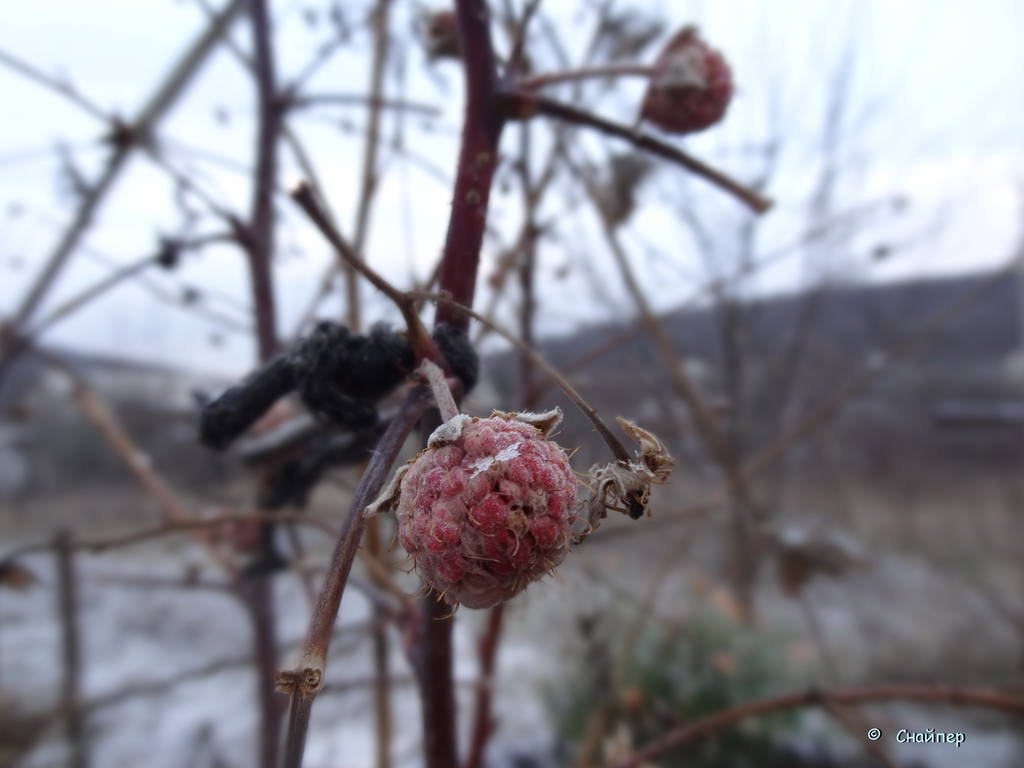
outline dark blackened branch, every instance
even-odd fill
[[[295,368],[286,356],[272,361],[257,371],[241,384],[230,388],[219,397],[202,408],[200,420],[200,440],[202,444],[215,450],[223,450],[244,432],[280,398],[293,390],[296,385],[296,375]]]
[[[727,175],[672,145],[640,132],[629,126],[617,123],[573,106],[531,92],[509,91],[501,94],[501,105],[504,112],[510,119],[528,119],[540,114],[575,124],[592,128],[602,133],[622,139],[641,149],[680,165],[693,173],[732,195],[757,213],[763,213],[771,207],[772,201]]]
[[[203,445],[222,451],[247,430],[280,398],[297,390],[309,411],[322,422],[354,431],[371,429],[379,422],[376,405],[413,372],[417,359],[406,335],[376,325],[367,336],[353,334],[343,326],[330,322],[321,322],[307,338],[296,343],[290,352],[266,364],[241,384],[230,388],[217,398],[203,406],[200,417],[200,438]],[[460,381],[464,392],[473,388],[478,376],[478,358],[464,332],[447,325],[440,325],[428,340],[440,352],[450,371]],[[295,439],[309,439],[311,430],[300,428]]]

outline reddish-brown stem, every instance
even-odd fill
[[[503,624],[504,604],[499,604],[490,610],[486,627],[478,643],[478,655],[480,667],[475,696],[475,709],[468,755],[463,768],[481,768],[486,745],[494,729],[491,704],[498,647]]]
[[[248,0],[253,42],[253,73],[256,89],[258,115],[257,126],[255,172],[249,221],[241,238],[248,260],[259,362],[266,362],[276,353],[278,345],[272,268],[275,242],[275,225],[274,194],[278,177],[277,145],[281,132],[282,109],[278,97],[271,27],[267,0]],[[268,520],[252,524],[258,533],[252,562],[238,580],[237,589],[251,620],[261,722],[259,737],[259,757],[261,768],[276,768],[280,745],[280,718],[284,710],[275,690],[277,666],[275,613],[273,598],[273,570],[267,565],[276,559],[274,544],[274,524]],[[259,486],[267,481],[265,473],[258,473],[256,482]]]
[[[531,118],[540,114],[575,124],[586,126],[608,135],[622,139],[639,148],[682,166],[698,176],[734,196],[757,213],[763,213],[771,207],[772,201],[727,175],[672,145],[623,125],[570,105],[531,92],[507,91],[502,94],[501,101],[504,112],[511,118]]]
[[[531,171],[531,155],[530,126],[524,123],[521,127],[520,140],[519,172],[524,206],[524,218],[521,241],[522,249],[519,278],[521,292],[520,325],[521,338],[527,347],[533,347],[534,287],[537,230],[536,223],[536,208],[547,182],[545,177],[535,186]],[[470,746],[464,766],[468,768],[482,767],[487,744],[495,728],[492,712],[495,667],[503,626],[504,604],[499,604],[490,610],[486,627],[478,643],[479,675],[476,688]],[[519,362],[520,374],[520,404],[524,410],[533,410],[538,389],[534,385],[534,358],[524,349],[520,350]],[[517,42],[521,43],[529,15],[537,7],[535,3],[527,8],[526,17],[519,26]]]
[[[276,318],[272,271],[275,224],[273,198],[277,180],[277,165],[276,148],[281,129],[281,110],[277,99],[275,70],[266,0],[249,0],[254,44],[254,72],[257,90],[258,115],[255,176],[250,218],[246,234],[246,243],[256,325],[259,357],[262,362],[268,360],[276,350]]]
[[[457,0],[456,13],[465,80],[465,102],[463,128],[448,229],[441,262],[439,288],[461,304],[472,305],[487,216],[489,196],[497,161],[498,144],[505,119],[498,107],[496,63],[491,40],[489,12],[483,0]],[[414,652],[422,704],[425,763],[428,768],[450,768],[457,764],[456,722],[451,657],[451,638],[453,622],[449,608],[430,592],[423,601],[422,620],[419,642]],[[435,317],[435,324],[447,323],[463,330],[468,326],[468,317],[453,310],[449,305],[439,304]]]
[[[322,687],[329,644],[343,594],[365,525],[364,508],[379,494],[406,439],[429,402],[427,387],[418,386],[408,392],[404,402],[393,418],[377,446],[354,494],[346,520],[331,558],[331,563],[320,592],[304,645],[302,657],[296,670],[279,676],[279,688],[287,688],[291,695],[287,740],[284,753],[283,768],[297,768],[301,765],[310,713],[314,699]]]
[[[419,640],[414,652],[415,667],[420,690],[423,723],[424,761],[426,768],[451,768],[457,765],[456,716],[453,682],[452,637],[454,618],[452,607],[442,600],[440,595],[432,590],[422,599]]]
[[[497,159],[498,144],[505,119],[498,103],[496,66],[491,40],[488,9],[482,0],[458,0],[457,15],[466,86],[463,130],[449,224],[443,252],[439,289],[449,292],[455,300],[468,306],[472,306],[482,243],[485,229],[489,196]],[[452,311],[450,307],[442,305],[437,308],[436,323],[449,323],[465,329],[469,319]]]
[[[889,701],[912,701],[992,708],[1016,714],[1024,714],[1024,698],[988,690],[951,688],[927,685],[893,685],[832,691],[825,693],[811,690],[752,702],[680,725],[667,734],[623,761],[614,764],[616,768],[637,768],[664,752],[733,724],[746,718],[812,705],[823,705],[826,701],[844,705]]]
[[[524,90],[534,90],[554,84],[577,81],[586,79],[631,76],[650,77],[654,69],[650,66],[628,63],[590,67],[547,73],[524,79],[517,83],[517,87]]]

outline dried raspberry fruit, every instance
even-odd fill
[[[708,45],[700,36],[696,26],[686,26],[669,41],[657,58],[641,110],[641,118],[648,120],[667,132],[678,133],[689,133],[703,130],[720,121],[725,113],[734,91],[730,68],[722,54]]]
[[[560,563],[569,549],[577,482],[563,449],[545,437],[562,417],[558,410],[542,414],[509,414],[498,412],[482,419],[459,414],[434,431],[426,450],[402,469],[369,512],[395,504],[397,512],[399,542],[412,557],[422,578],[450,603],[475,608],[488,608],[509,599]]]

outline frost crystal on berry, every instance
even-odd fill
[[[722,119],[733,94],[733,86],[730,68],[721,53],[713,49],[700,37],[696,27],[687,26],[674,36],[657,57],[640,116],[671,133],[688,133],[704,130]]]
[[[401,470],[368,513],[394,506],[397,510],[399,544],[410,554],[421,577],[450,603],[486,609],[510,598],[561,563],[570,545],[577,483],[564,450],[546,436],[562,417],[558,409],[544,414],[513,414],[497,412],[483,419],[460,414],[441,425],[430,438],[427,449]]]

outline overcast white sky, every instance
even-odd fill
[[[905,212],[877,214],[827,252],[799,250],[749,283],[752,293],[793,288],[812,278],[879,279],[990,267],[1007,260],[1019,237],[1024,156],[1024,54],[1020,42],[1024,5],[1014,0],[966,2],[637,2],[618,5],[661,10],[669,31],[691,20],[732,60],[739,92],[722,127],[684,141],[685,147],[743,178],[757,171],[752,152],[773,135],[784,146],[768,192],[779,202],[757,230],[758,252],[771,253],[798,238],[807,224],[808,198],[820,173],[823,114],[843,56],[851,62],[850,86],[836,158],[838,173],[832,206],[839,213],[900,194],[910,202]],[[50,0],[44,3],[8,3],[0,31],[0,48],[47,72],[64,74],[95,103],[130,117],[205,20],[198,4],[189,0]],[[64,144],[87,179],[96,177],[107,151],[97,140],[104,126],[60,97],[0,66],[5,119],[0,122],[0,311],[9,312],[53,245],[71,214],[54,149]],[[421,163],[388,156],[366,256],[401,285],[429,270],[442,243],[448,208],[448,187],[423,166],[452,173],[461,105],[461,75],[453,63],[428,68],[409,36],[416,5],[399,1],[391,28],[401,44],[388,80],[388,93],[438,105],[443,111],[428,133],[419,118],[406,119],[405,139]],[[83,311],[48,336],[56,342],[235,374],[249,366],[254,353],[247,338],[155,300],[145,288],[131,282]],[[229,53],[215,55],[158,133],[170,159],[242,215],[248,206],[247,174],[252,154],[252,84]],[[707,265],[673,211],[688,199],[718,239],[718,270],[729,263],[734,233],[745,215],[737,203],[677,170],[665,170],[644,188],[642,209],[624,233],[658,308],[685,302],[707,275]],[[180,222],[165,175],[141,158],[132,163],[40,314],[118,265],[153,251],[156,233],[173,233]],[[557,332],[631,310],[589,215],[572,213],[562,192],[544,210],[564,223],[570,242],[546,246],[542,253],[543,294],[538,320],[545,331]],[[330,107],[294,122],[314,157],[341,221],[350,232],[360,170],[362,109]],[[331,255],[283,199],[277,272],[283,333],[291,333]],[[247,324],[248,281],[238,249],[222,248],[170,275],[153,274],[150,283],[171,296],[195,284],[218,312]],[[285,82],[307,62],[326,27],[308,28],[302,11],[325,3],[274,1],[280,78]],[[366,32],[359,27],[351,47],[330,60],[311,83],[312,90],[357,93],[366,91]],[[623,121],[632,120],[641,85],[634,82],[614,96],[588,91],[588,106]],[[576,53],[588,35],[587,15],[551,0],[543,5]],[[495,195],[493,224],[508,238],[518,225],[517,197]],[[897,246],[893,258],[876,264],[869,253],[880,242]],[[390,315],[368,290],[367,320]],[[248,26],[240,22],[232,30],[233,38],[248,49]],[[503,149],[512,154],[518,144],[514,129],[506,133]],[[489,245],[481,275],[486,278],[496,253]],[[530,42],[547,51],[539,25]],[[323,305],[325,316],[340,312],[338,300]],[[515,293],[509,290],[505,318],[514,312]],[[389,116],[384,135],[395,136],[396,122]],[[291,161],[285,160],[285,178],[297,178]],[[357,132],[338,132],[343,117]],[[362,24],[359,12],[347,10],[353,24]]]

